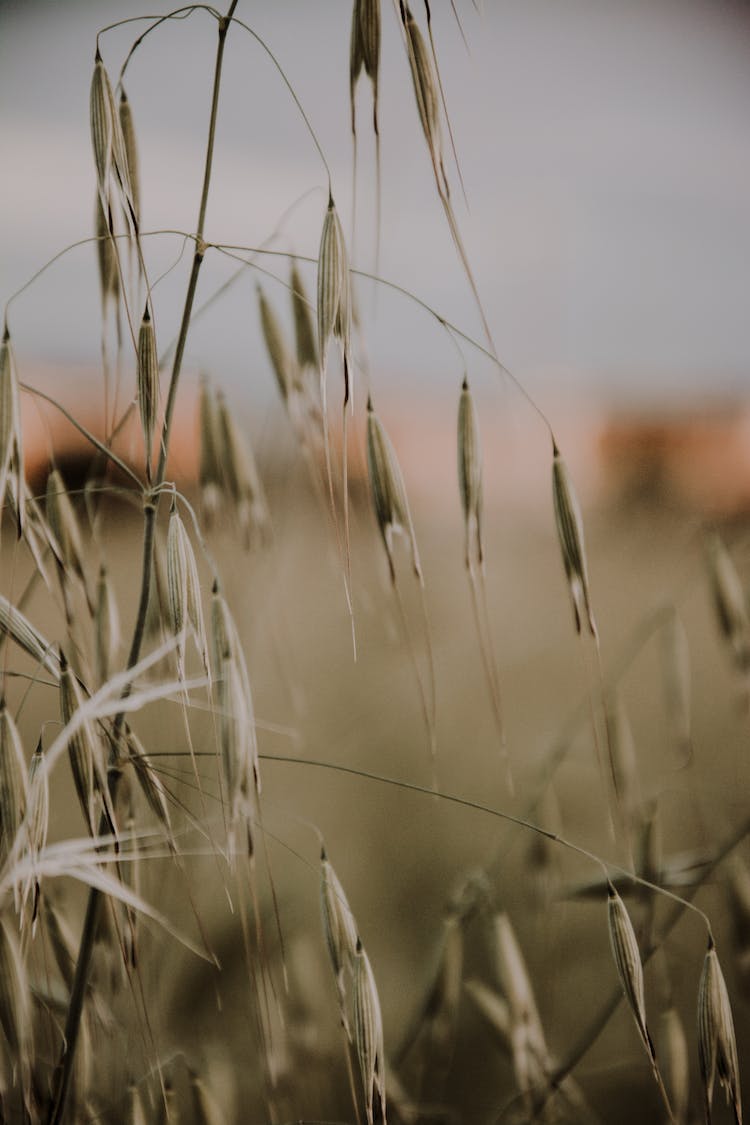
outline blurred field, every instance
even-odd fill
[[[235,1120],[351,1119],[344,1056],[320,920],[317,827],[348,897],[376,974],[384,1015],[386,1054],[395,1055],[428,987],[447,900],[468,874],[490,865],[492,904],[508,913],[526,958],[550,1051],[561,1062],[618,986],[607,934],[605,892],[586,901],[570,900],[570,888],[602,877],[598,866],[489,814],[305,762],[317,760],[430,787],[432,771],[414,671],[389,586],[384,557],[362,484],[355,484],[352,567],[358,658],[355,665],[341,572],[332,531],[276,420],[263,445],[277,453],[265,468],[274,530],[271,547],[245,554],[225,525],[208,537],[246,644],[263,756],[262,844],[256,857],[263,939],[250,928],[248,965],[239,918],[247,913],[248,886],[239,891],[221,858],[186,858],[184,875],[170,859],[144,865],[142,893],[199,941],[198,916],[224,967],[216,973],[150,925],[142,938],[139,975],[128,985],[109,957],[107,970],[118,981],[111,1038],[97,1044],[95,1066],[107,1091],[182,1050],[201,1060]],[[434,474],[406,471],[423,565],[437,685],[437,773],[440,791],[527,818],[627,868],[628,852],[608,834],[589,708],[599,709],[600,687],[592,645],[576,638],[552,517],[549,452],[541,438],[524,448],[498,428],[490,415],[482,423],[488,452],[486,570],[492,634],[498,657],[515,797],[508,793],[476,639],[462,555],[462,533],[451,446]],[[616,678],[633,730],[642,795],[656,804],[664,860],[697,849],[708,855],[746,818],[748,714],[744,690],[719,636],[709,595],[699,517],[652,484],[626,496],[589,475],[577,478],[584,498],[591,584],[601,635],[605,679]],[[441,1049],[419,1041],[401,1069],[405,1090],[429,1118],[474,1122],[524,1119],[509,1061],[463,994],[454,1039]],[[622,1005],[573,1073],[595,1114],[608,1123],[665,1118],[632,1018]],[[199,758],[205,791],[197,796],[186,752],[178,701],[149,708],[133,723],[176,798],[220,840],[223,832],[212,757]],[[694,1009],[706,938],[698,918],[687,914],[646,971],[647,1004],[654,1035],[666,1000],[665,968],[691,1047],[693,1118],[701,1117]],[[690,641],[694,761],[685,769],[665,709],[657,616],[664,603],[676,603]],[[101,534],[117,592],[125,638],[130,636],[141,536],[138,512],[114,499],[103,510]],[[720,867],[696,898],[711,918],[733,1003],[741,1061],[750,1031],[747,1007],[723,873]],[[495,985],[488,925],[477,917],[465,927],[465,974]],[[421,676],[426,674],[424,631],[416,589],[404,552],[398,577]],[[57,704],[49,689],[34,688],[21,716],[28,746]],[[63,774],[53,800],[56,833],[81,833],[80,813]],[[49,636],[63,635],[42,590],[35,590],[26,612]],[[214,750],[213,720],[199,706],[189,716],[197,752]],[[289,991],[285,994],[266,864],[271,863],[289,971]],[[747,574],[748,544],[740,523],[725,532],[740,573]],[[176,811],[185,851],[208,851],[207,841]],[[15,567],[6,530],[2,573],[17,594],[25,561]],[[455,422],[446,404],[428,448],[439,447]],[[265,1077],[258,1023],[271,1022],[273,1039]],[[562,758],[550,791],[544,788],[551,753]],[[656,932],[670,905],[656,902]],[[114,1121],[119,1114],[104,1094],[102,1108]],[[185,1081],[179,1062],[170,1064],[179,1088]],[[636,924],[644,911],[629,898]]]

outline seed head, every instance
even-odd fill
[[[733,1111],[736,1125],[742,1125],[741,1095],[737,1046],[730,1003],[727,989],[712,936],[709,936],[708,948],[705,958],[698,992],[698,1029],[700,1069],[704,1088],[706,1118],[710,1123],[714,1086],[717,1078]]]
[[[567,468],[556,445],[553,443],[553,501],[558,534],[566,576],[570,587],[577,633],[581,631],[581,619],[585,608],[589,629],[594,638],[598,636],[590,601],[589,586],[584,545],[583,524],[580,509]]]
[[[465,525],[465,559],[467,567],[470,565],[472,536],[473,534],[478,562],[481,566],[483,555],[481,533],[482,495],[482,459],[480,438],[476,408],[466,379],[464,379],[459,402],[458,421],[458,480]]]
[[[393,556],[393,536],[398,532],[409,538],[413,569],[418,579],[422,581],[421,567],[403,479],[393,447],[385,430],[375,413],[370,399],[368,402],[367,425],[367,457],[371,494],[378,527],[386,549],[392,582],[396,580]]]
[[[627,1001],[635,1021],[640,1036],[653,1067],[656,1068],[656,1054],[646,1022],[645,995],[642,964],[635,932],[624,904],[611,882],[608,882],[608,925],[611,946],[619,978]]]
[[[159,403],[159,367],[154,328],[149,309],[147,304],[145,308],[139,332],[138,345],[138,376],[137,383],[138,401],[146,455],[147,472],[150,478],[153,440],[157,420]]]
[[[357,937],[355,950],[353,1003],[354,1021],[354,1038],[360,1066],[368,1125],[373,1125],[375,1109],[384,1122],[386,1117],[385,1065],[381,1008],[373,971],[367,954]]]

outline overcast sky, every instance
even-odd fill
[[[455,206],[501,358],[534,390],[575,385],[606,394],[690,394],[695,387],[739,388],[748,384],[750,343],[750,15],[746,6],[710,0],[486,0],[478,13],[470,0],[456,0],[470,51],[466,51],[448,0],[432,0],[438,51],[469,202],[467,212],[454,167],[449,167]],[[120,0],[0,0],[0,295],[4,301],[51,254],[91,232],[95,184],[88,121],[88,99],[96,29],[120,17],[163,10]],[[267,238],[284,210],[304,195],[274,246],[315,256],[326,202],[326,171],[282,82],[248,34],[236,29],[229,38],[207,238],[256,246]],[[478,337],[482,330],[436,199],[392,2],[384,0],[381,125],[383,186],[380,273],[415,292]],[[198,206],[216,28],[204,12],[153,33],[135,58],[126,79],[140,143],[144,228],[193,229]],[[351,140],[348,122],[348,45],[351,4],[345,0],[240,0],[237,12],[273,47],[309,115],[332,169],[334,191],[349,232],[351,211]],[[98,298],[94,252],[89,246],[71,253],[13,307],[12,330],[24,357],[95,363],[99,347]],[[369,361],[382,376],[453,379],[458,358],[429,319],[402,298],[361,288]],[[246,276],[196,329],[187,359],[192,369],[207,366],[228,379],[269,388],[271,379],[259,343],[253,278]],[[360,183],[356,263],[373,269],[373,156],[368,87],[360,84]],[[184,289],[184,271],[157,289],[157,328],[162,346],[173,332]],[[113,76],[141,25],[133,24],[102,38],[104,60]],[[181,241],[165,237],[148,241],[149,268],[155,277],[175,258]],[[200,285],[203,299],[232,271],[228,262],[210,261]],[[284,290],[268,280],[268,294],[286,312]],[[286,277],[284,262],[266,259],[265,266]]]

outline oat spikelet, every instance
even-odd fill
[[[393,554],[393,535],[400,533],[408,538],[413,569],[419,581],[423,581],[417,545],[401,471],[391,442],[382,424],[375,413],[370,399],[368,399],[367,414],[367,461],[372,499],[379,530],[386,549],[391,579],[394,583],[396,575]]]
[[[258,538],[261,542],[267,539],[271,527],[265,495],[251,447],[241,433],[222,393],[218,397],[218,419],[220,439],[223,452],[223,469],[229,492],[234,506],[237,519],[246,547],[250,546],[254,538]]]
[[[736,1125],[742,1125],[742,1114],[738,1054],[731,1009],[727,988],[719,962],[712,935],[709,935],[708,945],[699,986],[698,999],[698,1029],[700,1069],[704,1088],[706,1121],[710,1124],[714,1087],[717,1077],[733,1112]]]
[[[141,789],[148,805],[164,829],[166,837],[171,849],[175,848],[168,801],[163,783],[142,744],[133,731],[129,727],[125,734],[125,738],[129,759],[133,767]]]
[[[98,192],[95,202],[95,230],[97,241],[97,255],[101,301],[104,310],[110,298],[116,304],[119,297],[120,285],[119,273],[116,253],[110,233],[111,201],[106,202],[106,211]]]
[[[714,604],[721,631],[729,643],[734,659],[740,670],[747,672],[750,668],[750,622],[744,590],[735,566],[723,541],[718,534],[714,532],[708,540],[708,559]]]
[[[355,0],[353,9],[350,42],[350,96],[352,133],[356,136],[355,95],[358,78],[363,68],[372,83],[373,89],[373,125],[376,136],[378,132],[378,80],[381,32],[380,0]]]
[[[360,1066],[368,1125],[373,1125],[375,1112],[379,1120],[386,1121],[385,1061],[384,1054],[382,1016],[376,984],[369,957],[357,937],[354,962],[353,1008],[354,1038]]]
[[[28,798],[27,770],[23,749],[19,732],[3,695],[0,699],[0,868],[8,857],[25,816]]]
[[[97,679],[100,684],[104,684],[109,678],[120,643],[119,615],[116,601],[106,566],[102,563],[99,573],[96,596],[95,629],[95,658]]]
[[[213,523],[221,507],[223,484],[223,474],[220,451],[218,412],[218,408],[215,394],[207,376],[203,375],[200,381],[199,410],[199,437],[200,451],[199,478],[202,512],[208,523]]]
[[[114,102],[110,81],[97,48],[90,92],[90,121],[93,151],[100,197],[103,205],[107,197],[109,176],[112,162],[112,151],[114,124],[113,106]]]
[[[46,488],[45,509],[47,520],[54,536],[59,553],[59,560],[64,570],[68,568],[77,574],[85,588],[86,578],[83,563],[84,554],[83,543],[77,517],[61,475],[57,468],[53,468],[48,475]]]
[[[22,613],[12,605],[4,595],[0,594],[0,634],[11,637],[22,649],[48,671],[53,677],[58,678],[60,674],[60,662],[50,644]]]
[[[467,568],[471,565],[472,547],[478,563],[481,567],[483,556],[481,525],[482,503],[482,456],[478,422],[475,404],[468,385],[468,380],[464,378],[459,402],[458,421],[458,470],[459,488],[465,524],[465,560]]]
[[[106,769],[103,760],[103,748],[93,723],[87,719],[71,736],[68,743],[71,770],[80,804],[92,836],[97,835],[97,792],[103,797],[111,823],[112,818],[108,803],[108,793]],[[78,681],[61,651],[60,658],[61,667],[60,682],[60,707],[63,724],[67,725],[85,701]]]
[[[21,417],[18,385],[8,326],[5,322],[0,350],[0,512],[7,497],[15,516],[19,536],[24,532],[26,524],[25,517],[26,498],[25,491]]]
[[[294,381],[294,363],[287,346],[281,326],[273,309],[259,285],[257,291],[258,295],[262,332],[273,370],[282,399],[286,404]]]
[[[352,1037],[347,1011],[347,982],[352,976],[356,954],[357,940],[356,923],[342,886],[327,856],[325,847],[321,848],[321,910],[324,934],[330,962],[335,978],[342,1024],[350,1041]]]
[[[147,477],[151,480],[151,464],[153,449],[153,438],[157,422],[159,402],[159,366],[154,328],[147,302],[139,331],[138,346],[138,360],[137,393],[146,457]]]
[[[170,626],[173,634],[178,640],[177,653],[179,678],[185,677],[185,637],[188,629],[192,630],[207,676],[210,672],[197,566],[191,542],[173,499],[170,511],[167,539],[167,600]]]
[[[261,781],[253,699],[249,674],[244,651],[236,624],[216,580],[213,586],[211,608],[211,658],[215,677],[220,674],[224,661],[229,659],[235,667],[238,679],[237,688],[242,700],[242,713],[244,717],[244,725],[240,732],[243,746],[242,757],[249,764],[256,794],[259,798],[261,791]]]
[[[610,942],[618,974],[624,993],[637,1027],[640,1036],[655,1072],[658,1073],[655,1050],[646,1022],[645,995],[642,964],[636,936],[629,916],[622,900],[612,884],[608,880],[608,923]]]
[[[690,654],[687,636],[682,620],[675,609],[670,615],[662,631],[662,660],[665,700],[669,718],[677,745],[685,760],[689,760],[692,754],[691,682]]]
[[[439,90],[432,59],[419,28],[409,8],[405,3],[403,10],[404,29],[407,37],[408,54],[418,112],[438,181],[447,194],[447,184],[442,166],[442,144],[440,126],[440,107]]]
[[[325,377],[329,345],[333,335],[341,339],[346,357],[349,351],[351,303],[349,292],[348,260],[343,232],[333,199],[330,195],[321,236],[317,273],[318,364],[323,388]],[[322,400],[325,408],[325,394],[322,388]]]
[[[122,136],[128,182],[131,194],[133,209],[138,220],[140,214],[139,164],[132,110],[124,88],[121,88],[119,107],[119,123]]]
[[[676,1125],[686,1125],[688,1119],[689,1101],[689,1075],[690,1069],[687,1043],[681,1019],[676,1009],[672,1006],[664,1011],[660,1018],[659,1037],[659,1055],[672,1108]]]
[[[47,771],[44,767],[44,754],[41,736],[29,765],[28,782],[27,836],[29,849],[34,857],[46,847],[49,821],[49,780]],[[31,883],[24,890],[22,897],[25,902],[28,895]]]
[[[317,369],[318,365],[318,351],[310,305],[296,260],[292,259],[290,285],[295,334],[295,340],[297,363],[300,370]]]
[[[580,509],[566,465],[553,441],[553,502],[558,534],[566,575],[570,588],[577,633],[581,633],[581,620],[585,611],[590,632],[594,638],[599,638],[590,601],[589,585],[584,544],[583,525]]]
[[[635,743],[629,719],[621,693],[615,687],[606,702],[607,722],[612,768],[612,774],[616,796],[624,817],[626,830],[629,839],[643,820],[643,804],[640,787]]]
[[[200,1076],[192,1067],[188,1069],[195,1125],[225,1125],[226,1118],[216,1098],[208,1085]]]

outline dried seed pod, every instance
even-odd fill
[[[300,370],[311,369],[316,369],[318,365],[318,352],[310,306],[296,260],[292,259],[290,285],[294,323],[297,364]]]
[[[215,1096],[207,1084],[193,1067],[189,1067],[188,1071],[190,1082],[194,1119],[196,1125],[225,1125],[226,1118]]]
[[[223,450],[223,466],[226,480],[246,546],[248,547],[256,536],[262,541],[268,537],[270,523],[267,505],[257,466],[250,445],[242,436],[223,395],[218,395],[218,420],[220,437]]]
[[[237,627],[227,603],[219,589],[218,581],[214,581],[212,593],[211,614],[211,657],[215,677],[220,675],[224,661],[228,659],[234,664],[238,678],[237,688],[242,700],[241,711],[245,721],[240,735],[244,744],[243,757],[249,760],[256,794],[260,796],[261,782],[253,700],[247,663]]]
[[[330,195],[322,232],[319,252],[317,281],[318,319],[318,362],[321,380],[325,378],[328,350],[331,339],[334,335],[342,341],[345,356],[349,350],[351,303],[349,292],[349,275],[348,260],[343,232],[333,199]]]
[[[260,286],[257,287],[263,336],[282,399],[286,404],[294,381],[294,362],[285,342],[283,331],[274,311]]]
[[[103,684],[108,680],[120,643],[119,615],[113,589],[108,574],[106,566],[101,564],[97,585],[95,620],[95,658],[98,683]]]
[[[57,468],[53,468],[48,474],[45,499],[45,511],[48,523],[55,539],[61,565],[75,572],[85,586],[85,573],[83,564],[84,552],[80,529],[76,515],[61,475]]]
[[[54,677],[58,678],[60,674],[60,665],[59,660],[51,645],[21,612],[9,602],[7,598],[0,594],[0,634],[11,637],[15,642]]]
[[[325,847],[321,847],[321,910],[324,934],[329,957],[336,983],[341,1020],[350,1041],[351,1037],[346,1003],[347,979],[353,972],[357,943],[356,923],[342,886],[327,856]]]
[[[69,738],[68,747],[72,774],[80,804],[92,836],[97,835],[97,790],[106,800],[107,788],[106,770],[102,758],[102,747],[93,723],[87,718]],[[84,704],[84,697],[80,686],[62,651],[60,657],[60,706],[63,725],[67,725]]]
[[[21,419],[18,382],[16,375],[8,326],[5,321],[0,351],[0,508],[6,498],[14,515],[19,537],[26,531],[27,525],[25,516],[27,500],[25,485]],[[34,551],[33,540],[27,535],[30,548]]]
[[[661,1014],[658,1041],[661,1066],[676,1125],[686,1125],[688,1119],[689,1099],[689,1075],[690,1069],[687,1042],[681,1019],[676,1009],[672,1005]]]
[[[566,576],[570,587],[577,633],[581,633],[581,619],[585,611],[590,632],[594,638],[598,637],[590,599],[583,531],[583,524],[579,506],[567,468],[554,441],[553,443],[553,501],[558,534]]]
[[[191,629],[208,676],[210,672],[197,566],[192,546],[174,499],[170,511],[167,541],[167,600],[170,625],[173,633],[179,640],[177,650],[179,676],[184,679],[185,635],[187,628]]]
[[[669,616],[661,632],[662,646],[662,663],[664,682],[665,701],[670,722],[678,748],[687,760],[691,757],[692,748],[691,690],[690,651],[683,622],[675,609]]]
[[[90,121],[93,150],[100,196],[103,201],[107,198],[109,174],[112,162],[112,150],[114,123],[114,101],[109,77],[103,64],[100,53],[97,47],[95,58],[95,64],[90,91]]]
[[[123,142],[125,160],[127,168],[127,174],[134,212],[137,220],[140,214],[139,164],[132,110],[124,88],[121,88],[121,93],[119,107],[119,121]]]
[[[729,996],[712,937],[710,933],[700,981],[698,996],[698,1028],[700,1069],[704,1088],[706,1120],[710,1123],[714,1086],[717,1078],[733,1111],[736,1125],[742,1125],[741,1093],[737,1047]]]
[[[27,818],[29,847],[32,853],[36,855],[46,846],[49,818],[49,781],[47,771],[44,767],[44,752],[41,737],[29,764],[28,785],[28,814]]]
[[[731,557],[718,533],[713,533],[708,541],[708,559],[714,604],[721,631],[729,643],[735,661],[741,671],[747,671],[750,667],[750,623],[744,589]]]
[[[146,455],[147,474],[150,480],[153,439],[157,421],[159,402],[159,366],[154,327],[147,302],[139,331],[138,346],[137,394]]]
[[[654,1070],[656,1070],[656,1056],[654,1046],[646,1022],[645,995],[642,964],[636,936],[629,916],[622,900],[612,884],[608,880],[608,924],[611,947],[623,991],[637,1026],[638,1031]]]
[[[141,742],[129,727],[125,732],[125,739],[128,755],[145,798],[152,811],[164,829],[170,847],[175,848],[168,801],[164,786]]]
[[[395,582],[395,569],[393,557],[393,536],[397,533],[404,534],[409,540],[413,570],[421,583],[422,575],[417,546],[403,479],[393,447],[384,428],[374,412],[372,402],[368,398],[367,417],[367,460],[372,499],[379,530],[385,546],[390,570],[391,580]]]
[[[607,726],[613,778],[616,796],[622,810],[629,835],[643,819],[643,804],[640,787],[635,744],[627,712],[620,693],[615,687],[606,701]]]
[[[439,88],[431,56],[427,48],[419,28],[407,4],[403,4],[403,21],[407,40],[408,54],[419,118],[427,141],[434,164],[440,165],[442,144],[440,129],[440,105]]]
[[[369,958],[358,937],[355,950],[353,1000],[354,1038],[360,1066],[368,1125],[373,1125],[375,1112],[379,1119],[386,1120],[385,1058],[384,1053],[382,1016],[376,984]]]
[[[468,568],[471,564],[471,549],[473,540],[477,561],[481,567],[483,559],[481,528],[482,502],[482,459],[480,438],[476,408],[467,381],[464,377],[459,403],[458,420],[458,480],[465,525],[465,561]]]
[[[252,822],[253,817],[252,792],[252,739],[248,737],[248,731],[253,726],[247,707],[247,700],[242,689],[241,677],[237,661],[225,652],[220,667],[218,681],[219,735],[220,742],[223,785],[229,807],[228,824],[228,852],[231,862],[234,855],[237,830],[241,825],[245,828],[249,855],[253,855]]]
[[[95,230],[97,241],[97,257],[102,308],[106,307],[108,301],[111,297],[116,305],[119,297],[120,283],[116,250],[110,232],[111,200],[104,205],[98,192],[95,202]]]
[[[223,483],[223,473],[220,455],[218,409],[216,398],[207,376],[203,375],[200,382],[199,413],[200,462],[199,471],[199,481],[201,493],[201,508],[207,522],[211,523],[217,516],[221,506]]]
[[[0,867],[10,853],[25,816],[28,798],[27,769],[20,734],[9,710],[4,695],[0,699]]]

